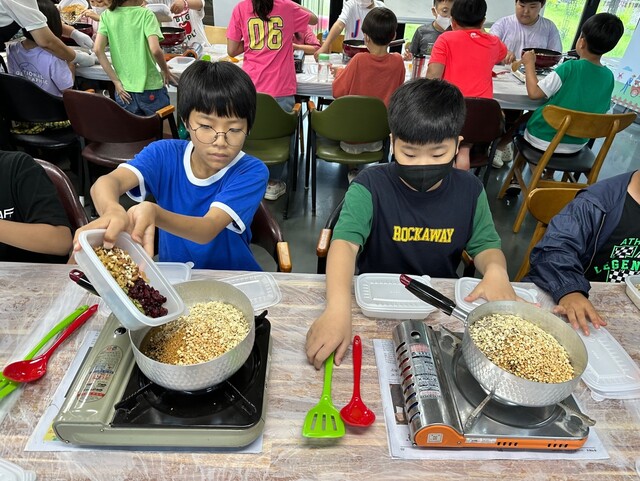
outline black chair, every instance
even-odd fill
[[[466,109],[466,118],[461,134],[464,138],[464,142],[474,143],[470,156],[470,167],[478,177],[484,167],[485,170],[481,180],[486,188],[497,146],[504,132],[504,124],[502,111],[498,102],[493,99],[470,97],[465,99]]]
[[[83,161],[81,180],[86,176],[91,184],[91,179],[115,169],[120,164],[130,160],[147,145],[152,142],[163,138],[163,118],[169,120],[173,135],[177,138],[177,130],[173,116],[175,108],[170,105],[147,117],[134,115],[119,106],[115,101],[100,94],[71,90],[63,92],[63,101],[74,131],[86,141],[81,153]],[[88,189],[84,182],[80,185],[82,192],[88,200]],[[89,170],[89,164],[95,165],[97,169]]]
[[[79,138],[70,126],[65,128],[48,130],[34,134],[11,133],[12,122],[50,122],[67,121],[68,117],[62,99],[45,91],[30,81],[22,77],[6,73],[0,73],[0,117],[2,117],[4,136],[9,144],[8,148],[16,151],[18,146],[34,157],[42,157],[53,162],[60,158],[60,152],[67,150],[73,162],[79,158],[80,148]]]
[[[277,221],[265,205],[262,200],[255,214],[250,227],[252,235],[251,243],[259,246],[265,249],[274,260],[276,264],[278,272],[291,272],[292,268],[292,263],[288,243],[284,240],[281,228]]]
[[[41,165],[54,185],[70,223],[73,232],[88,223],[88,218],[85,211],[71,182],[66,174],[57,166],[41,159],[34,159],[37,163]]]

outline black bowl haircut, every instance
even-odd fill
[[[418,78],[405,83],[392,94],[388,110],[390,130],[393,136],[405,142],[420,145],[431,143],[439,143],[452,138],[457,141],[465,121],[466,109],[464,98],[459,89],[447,81],[435,79]]]
[[[194,111],[200,112],[208,115],[213,114],[220,117],[234,117],[246,119],[249,132],[255,120],[256,110],[256,89],[248,74],[239,67],[229,62],[217,62],[195,61],[181,75],[178,86],[178,103],[177,108],[179,117],[184,121],[188,120],[190,114]]]

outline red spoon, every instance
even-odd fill
[[[353,350],[354,384],[353,394],[351,400],[340,412],[342,420],[349,425],[361,427],[366,427],[372,424],[375,420],[375,415],[373,411],[369,410],[360,397],[360,379],[362,359],[362,345],[360,337],[356,334],[353,341]]]
[[[81,326],[96,312],[98,305],[94,304],[63,331],[61,335],[47,351],[41,355],[31,360],[27,360],[17,361],[6,366],[3,371],[3,375],[8,379],[18,382],[29,382],[34,381],[42,377],[46,372],[49,359],[60,344],[68,338],[75,330]]]

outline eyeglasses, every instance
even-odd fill
[[[187,121],[187,127],[192,131],[199,142],[206,144],[212,144],[216,142],[219,135],[223,135],[228,145],[233,146],[241,146],[243,143],[247,134],[243,130],[235,128],[231,128],[225,132],[219,132],[207,125],[201,125],[194,130]]]

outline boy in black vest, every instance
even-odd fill
[[[516,296],[509,282],[500,239],[495,229],[482,182],[471,173],[452,168],[461,138],[460,134],[465,118],[465,102],[458,88],[445,81],[420,78],[404,84],[392,95],[389,107],[389,122],[395,162],[366,168],[350,185],[333,237],[327,260],[327,305],[324,312],[314,323],[307,334],[306,351],[309,362],[319,369],[330,354],[335,351],[335,362],[339,365],[351,341],[351,290],[356,258],[359,272],[398,273],[454,278],[464,250],[473,257],[476,268],[485,276],[466,300],[471,302],[480,297],[490,300],[515,300]]]

